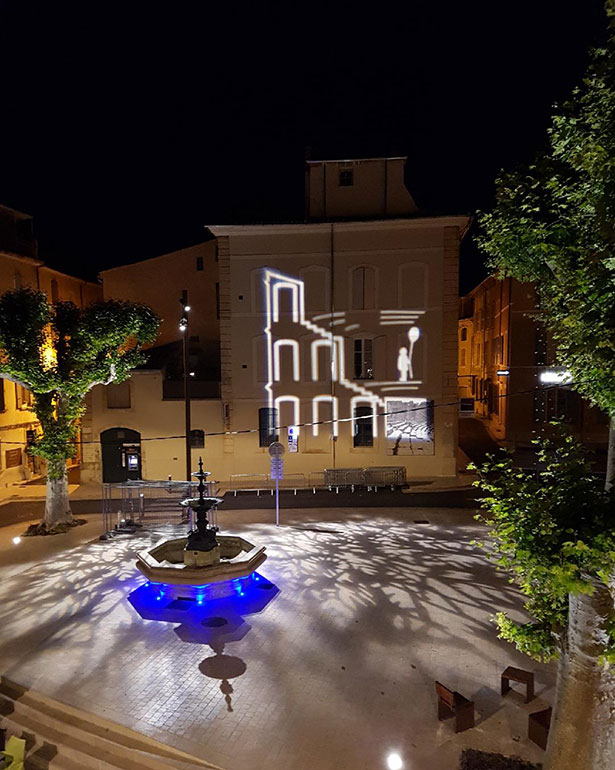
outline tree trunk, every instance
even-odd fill
[[[599,663],[599,657],[607,642],[606,621],[613,611],[613,598],[605,585],[596,582],[594,595],[569,595],[569,623],[566,650],[561,655],[556,695],[544,770],[604,770],[615,767],[615,668]]]
[[[66,466],[66,460],[56,460],[48,461],[48,476],[46,490],[46,501],[44,519],[44,523],[49,530],[59,524],[64,524],[73,522],[73,518],[70,506],[68,494],[68,482]]]
[[[611,489],[615,483],[615,418],[610,418],[609,431],[608,448],[606,474],[605,488],[607,491]]]

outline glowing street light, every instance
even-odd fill
[[[186,478],[187,482],[191,482],[191,415],[190,392],[190,378],[195,373],[190,371],[189,360],[189,347],[188,318],[187,314],[190,310],[190,306],[188,302],[188,292],[184,288],[180,299],[180,303],[182,307],[182,316],[179,322],[179,329],[182,333],[183,351],[183,371],[184,391],[185,413],[185,442],[186,464]]]
[[[540,382],[544,384],[564,385],[572,383],[572,375],[570,371],[566,370],[545,370],[540,373],[539,378]]]

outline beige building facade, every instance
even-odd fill
[[[0,205],[0,294],[15,289],[28,287],[45,292],[50,301],[64,300],[73,302],[79,307],[83,307],[102,298],[102,288],[98,285],[60,272],[46,266],[37,257],[37,244],[33,234],[32,217]],[[0,377],[0,487],[37,477],[45,473],[45,462],[27,453],[28,439],[40,427],[32,407],[34,398],[28,389]],[[78,480],[80,456],[70,463],[69,469],[71,481]]]
[[[586,445],[600,447],[607,441],[608,420],[599,410],[591,407],[576,393],[564,384],[556,384],[562,373],[561,367],[555,366],[555,349],[543,325],[536,319],[537,309],[533,285],[506,278],[501,280],[491,275],[461,300],[458,327],[459,358],[458,363],[459,398],[462,406],[473,404],[473,415],[482,419],[492,437],[504,446],[529,447],[537,431],[556,419],[562,419]]]
[[[308,483],[326,469],[403,466],[408,477],[453,476],[456,471],[457,425],[456,419],[458,283],[459,245],[469,223],[468,216],[421,217],[403,182],[404,158],[357,161],[309,161],[306,167],[306,223],[208,227],[212,240],[193,248],[101,273],[106,298],[138,299],[150,305],[166,320],[147,368],[133,374],[121,407],[100,387],[92,395],[88,466],[91,477],[111,480],[104,467],[104,441],[97,447],[98,438],[123,433],[128,449],[139,440],[140,473],[143,478],[183,478],[183,403],[171,396],[167,365],[182,337],[177,325],[181,289],[188,288],[191,308],[189,338],[217,338],[219,357],[218,391],[192,389],[193,468],[200,454],[216,479],[227,480],[238,474],[270,474],[269,444],[276,439],[285,444],[285,472]],[[194,263],[201,250],[205,269],[196,277]]]

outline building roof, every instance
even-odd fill
[[[404,215],[399,217],[384,218],[380,217],[343,219],[333,219],[316,221],[287,223],[262,223],[254,224],[206,225],[207,229],[217,237],[221,236],[242,234],[247,235],[258,235],[266,234],[268,230],[276,232],[298,233],[302,231],[328,231],[331,225],[342,230],[367,229],[371,226],[378,225],[389,228],[401,228],[409,225],[418,229],[429,227],[437,224],[443,227],[450,226],[460,227],[461,239],[467,233],[473,217],[469,214],[461,215],[443,215],[427,216],[419,214],[415,216]]]
[[[310,159],[306,160],[306,165],[319,165],[327,163],[348,164],[352,163],[371,162],[381,161],[385,160],[390,161],[406,161],[408,156],[383,156],[381,157],[358,158],[323,160],[312,160]]]

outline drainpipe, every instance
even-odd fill
[[[331,411],[332,419],[334,413],[335,385],[335,380],[333,376],[333,362],[337,356],[334,346],[334,326],[333,326],[335,306],[335,298],[334,289],[335,285],[334,276],[335,261],[334,256],[334,224],[331,222],[330,227],[330,325],[331,342],[330,351],[330,363],[331,401]],[[336,438],[334,434],[334,427],[340,427],[332,423],[331,428],[332,460],[333,470],[336,466]],[[336,360],[336,368],[338,375],[341,367],[341,361]]]

